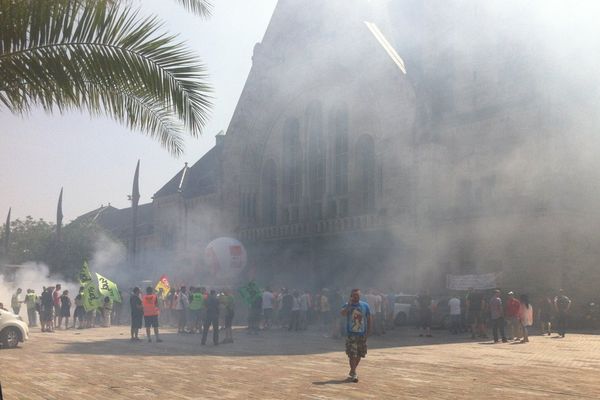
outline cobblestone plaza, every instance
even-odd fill
[[[420,338],[412,327],[396,330],[369,340],[369,353],[359,367],[360,382],[351,384],[345,381],[348,369],[342,341],[324,337],[321,331],[295,333],[276,329],[256,335],[247,335],[244,330],[235,330],[235,344],[200,346],[199,335],[179,335],[165,329],[162,343],[130,342],[128,326],[77,331],[73,330],[44,334],[35,331],[28,342],[16,349],[0,351],[0,378],[5,399],[137,399],[474,399],[596,399],[600,397],[600,337],[588,334],[567,334],[567,338],[532,336],[529,344],[496,344],[435,332],[433,338]]]

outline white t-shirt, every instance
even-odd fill
[[[189,302],[188,297],[186,294],[182,293],[180,293],[179,296],[175,309],[178,310],[184,310],[188,308],[189,306]]]
[[[461,314],[461,310],[460,299],[454,297],[449,300],[448,304],[450,309],[450,315],[459,315]]]
[[[273,299],[274,297],[272,293],[268,291],[264,291],[262,297],[262,308],[265,309],[272,309],[273,307]]]
[[[303,311],[308,311],[309,307],[309,295],[306,293],[305,293],[301,295],[300,300],[300,310]]]

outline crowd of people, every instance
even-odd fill
[[[22,288],[18,288],[11,298],[11,307],[16,316],[20,314],[23,304],[27,310],[28,324],[30,328],[40,326],[42,332],[51,333],[58,329],[79,329],[92,328],[96,326],[109,327],[112,320],[119,320],[121,313],[121,307],[119,303],[115,303],[108,297],[104,297],[97,308],[90,310],[85,309],[83,303],[83,296],[84,286],[80,287],[78,293],[72,298],[68,290],[62,290],[61,283],[53,286],[43,287],[39,295],[34,289],[27,289],[24,297]]]
[[[115,303],[108,297],[103,298],[100,306],[93,310],[85,310],[83,303],[83,286],[72,299],[68,290],[62,290],[61,283],[43,288],[39,296],[34,289],[27,289],[26,294],[20,288],[12,295],[11,306],[14,313],[19,314],[23,305],[26,309],[30,327],[41,326],[42,332],[53,332],[57,329],[82,329],[131,322],[131,340],[139,340],[138,333],[144,324],[150,341],[150,330],[154,329],[156,341],[160,342],[158,325],[176,328],[179,334],[202,334],[201,344],[205,344],[211,329],[214,344],[233,342],[232,327],[237,297],[231,289],[208,289],[204,287],[188,287],[171,288],[168,293],[149,287],[143,292],[137,287],[130,292],[129,312],[119,303]],[[526,344],[529,340],[529,332],[535,321],[539,321],[541,333],[549,335],[554,327],[561,338],[565,336],[571,301],[562,290],[554,297],[546,297],[534,307],[526,294],[516,295],[510,290],[504,297],[500,290],[482,291],[470,289],[467,293],[454,292],[444,305],[424,291],[416,297],[411,311],[413,319],[421,330],[419,336],[432,337],[433,314],[440,306],[447,306],[446,326],[452,334],[469,333],[473,339],[493,337],[494,342],[520,341]],[[262,330],[281,328],[291,331],[304,331],[310,326],[316,327],[327,337],[338,338],[345,335],[345,323],[339,309],[344,303],[344,292],[339,289],[323,288],[317,291],[283,288],[276,290],[267,287],[255,296],[241,314],[247,313],[248,334],[256,334]],[[372,288],[365,290],[362,300],[369,305],[373,326],[370,334],[381,335],[394,327],[396,322],[394,308],[397,295]],[[219,342],[219,331],[223,332],[225,337]]]
[[[571,306],[571,299],[567,297],[562,289],[553,299],[549,296],[543,297],[537,306],[533,306],[527,294],[516,296],[513,291],[508,291],[504,297],[499,289],[495,289],[491,293],[470,289],[464,297],[455,292],[448,301],[448,327],[452,334],[457,334],[463,332],[470,332],[472,339],[481,338],[487,339],[490,330],[495,343],[512,341],[529,342],[529,332],[535,321],[539,321],[541,334],[551,335],[553,323],[559,336],[564,338],[567,330],[567,323]],[[432,315],[435,308],[440,306],[427,293],[423,293],[417,297],[418,325],[427,335],[431,337]]]

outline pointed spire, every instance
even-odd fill
[[[140,160],[138,160],[135,171],[134,176],[131,201],[132,199],[132,206],[136,208],[139,203],[140,196],[139,187],[139,174]]]
[[[132,229],[131,244],[129,248],[130,252],[130,257],[131,265],[135,266],[136,249],[137,241],[137,218],[138,206],[140,197],[139,186],[139,174],[140,160],[138,159],[134,175],[133,185],[131,198],[132,204]]]
[[[61,188],[58,201],[57,210],[56,223],[56,227],[57,239],[60,240],[61,238],[62,224],[63,218],[62,205],[63,193],[63,189],[61,186]]]

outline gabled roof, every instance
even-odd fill
[[[110,232],[118,237],[125,238],[131,235],[132,227],[132,222],[133,216],[131,207],[122,209],[118,209],[111,206],[106,206],[87,213],[79,217],[72,222],[77,223],[95,223],[104,229]],[[152,203],[138,205],[137,225],[138,233],[142,235],[151,233],[153,229]]]
[[[185,166],[158,191],[154,195],[155,198],[180,193],[186,198],[191,198],[209,194],[216,193],[217,189],[217,184],[220,178],[220,166],[221,148],[218,144],[210,150],[191,167]]]
[[[98,208],[92,211],[86,213],[76,218],[73,222],[84,222],[91,223],[97,221],[100,216],[105,213],[110,213],[119,210],[109,204],[107,207],[102,205]]]

